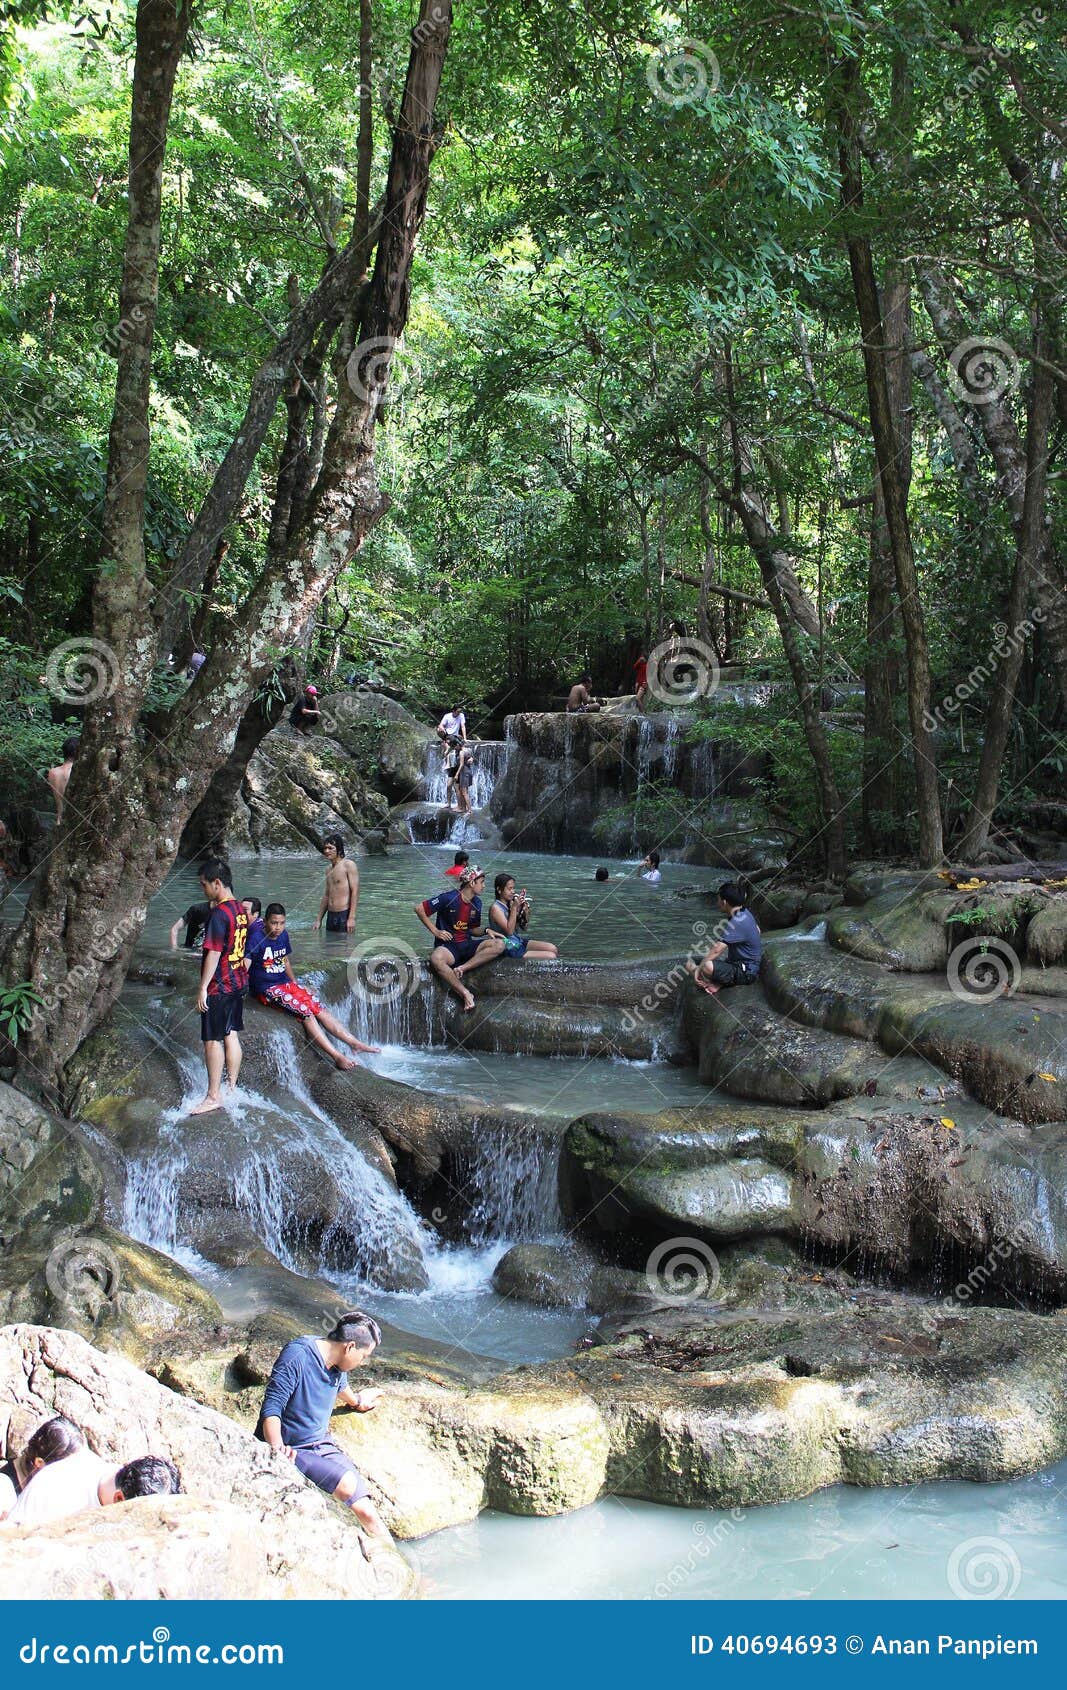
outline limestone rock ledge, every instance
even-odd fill
[[[50,1592],[70,1596],[336,1596],[350,1599],[415,1595],[416,1578],[398,1552],[386,1545],[368,1543],[353,1517],[228,1417],[165,1388],[120,1356],[102,1353],[76,1334],[44,1326],[0,1327],[0,1433],[6,1442],[13,1419],[22,1433],[27,1425],[61,1412],[81,1427],[92,1450],[117,1463],[150,1452],[173,1460],[182,1473],[186,1497],[121,1504],[31,1533],[0,1527],[0,1589],[6,1597]]]

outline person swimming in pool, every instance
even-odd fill
[[[488,914],[488,933],[500,936],[503,941],[505,955],[513,958],[528,957],[547,960],[555,959],[559,956],[558,946],[548,941],[527,938],[523,930],[527,926],[530,901],[525,889],[516,890],[514,877],[505,872],[495,876],[494,889],[495,897]],[[461,966],[455,971],[461,977],[465,969]]]

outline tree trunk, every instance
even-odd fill
[[[859,231],[857,217],[864,207],[856,106],[860,85],[859,60],[848,60],[841,73],[842,95],[838,103],[842,206],[852,215],[846,240],[860,325],[872,434],[905,635],[908,681],[908,712],[914,751],[919,827],[919,859],[922,866],[934,866],[943,859],[943,837],[935,743],[930,728],[930,672],[924,620],[909,526],[906,490],[900,468],[887,369],[887,352],[870,239]]]
[[[267,564],[243,607],[216,641],[197,679],[170,710],[159,733],[130,736],[113,762],[99,730],[100,756],[86,769],[79,754],[70,790],[77,798],[44,866],[6,960],[6,978],[32,984],[45,1002],[19,1045],[20,1071],[53,1089],[61,1085],[63,1066],[84,1038],[102,1020],[120,992],[150,896],[158,889],[174,859],[183,826],[233,748],[238,726],[256,691],[386,508],[374,472],[374,433],[394,345],[407,324],[412,257],[424,217],[431,162],[440,138],[433,117],[451,25],[450,0],[423,0],[412,43],[405,89],[394,132],[385,207],[373,276],[359,298],[364,341],[339,388],[321,474],[309,502],[307,521],[279,561]],[[122,601],[115,607],[120,629],[129,623],[129,607]]]
[[[1044,543],[1044,507],[1054,380],[1048,368],[1035,363],[1027,429],[1027,471],[1022,519],[1017,537],[1016,557],[1007,614],[1006,646],[1000,641],[998,668],[988,703],[982,751],[968,826],[957,852],[964,861],[975,860],[987,845],[998,792],[1000,773],[1011,727],[1015,692],[1026,646],[1025,633],[1033,572]]]
[[[900,736],[896,723],[896,709],[901,687],[895,568],[888,533],[881,478],[875,469],[867,606],[862,793],[863,830],[869,847],[874,851],[894,850],[898,844],[899,818],[902,809]],[[883,304],[887,347],[887,374],[893,418],[900,451],[906,498],[910,482],[912,435],[910,399],[910,370],[907,351],[910,321],[910,287],[905,270],[895,263],[887,266]]]

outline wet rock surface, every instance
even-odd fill
[[[164,1387],[119,1356],[105,1354],[71,1332],[30,1325],[0,1328],[0,1422],[5,1442],[11,1416],[31,1414],[37,1423],[60,1412],[80,1427],[91,1450],[116,1466],[145,1452],[164,1456],[178,1465],[187,1497],[116,1505],[38,1533],[0,1527],[0,1559],[7,1596],[23,1593],[32,1568],[49,1579],[56,1595],[209,1595],[204,1576],[213,1566],[221,1577],[215,1595],[393,1597],[414,1594],[415,1579],[397,1552],[382,1543],[369,1547],[353,1517],[228,1417]],[[225,1585],[232,1574],[238,1589]]]

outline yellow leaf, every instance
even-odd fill
[[[1045,1072],[1040,1072],[1038,1076],[1040,1079],[1048,1083],[1057,1083],[1057,1076],[1051,1073]]]
[[[956,1123],[951,1118],[943,1117],[940,1120],[940,1124],[945,1128],[949,1130],[955,1130]]]

